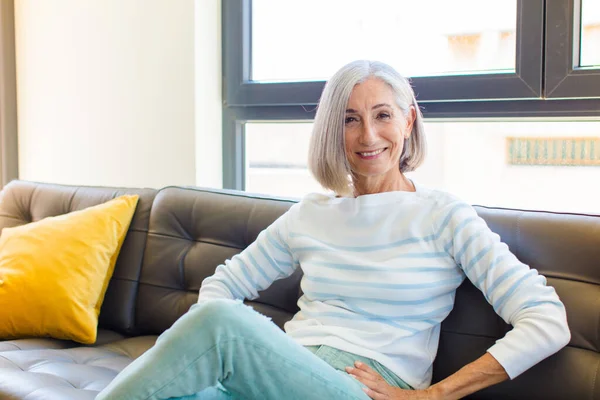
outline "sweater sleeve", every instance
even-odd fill
[[[199,293],[198,303],[213,299],[257,299],[259,291],[265,290],[276,280],[290,276],[297,267],[287,243],[288,232],[287,225],[290,211],[288,211],[267,228],[260,233],[255,241],[241,252],[217,267],[215,273],[203,280]]]
[[[473,207],[461,201],[455,201],[440,208],[433,224],[439,233],[439,242],[462,269],[469,280],[480,290],[499,316],[514,328],[487,350],[503,367],[512,380],[516,377],[542,360],[555,353],[568,344],[570,336],[565,309],[553,287],[546,285],[546,278],[518,260],[505,243],[501,242],[500,237],[491,231],[483,219],[479,217]]]

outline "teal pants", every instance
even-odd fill
[[[404,382],[376,361],[344,352],[325,346],[303,347],[282,331],[272,322],[239,301],[225,300],[215,300],[200,304],[196,304],[169,329],[160,336],[154,346],[124,369],[95,400],[198,399],[258,399],[262,400],[279,399],[343,399],[366,400],[370,398],[362,391],[362,384],[344,372],[344,368],[359,360],[369,365],[381,374],[390,384],[405,388],[410,388]]]

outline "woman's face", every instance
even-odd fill
[[[397,105],[394,94],[390,86],[378,78],[370,78],[355,86],[352,92],[347,106],[345,118],[345,152],[355,179],[368,179],[376,177],[383,178],[387,177],[394,178],[399,170],[399,162],[405,141],[410,135],[415,117],[415,111],[412,106],[407,117]]]

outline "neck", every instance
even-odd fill
[[[414,192],[416,187],[408,180],[400,170],[399,170],[391,176],[368,177],[360,179],[353,179],[354,193],[355,197],[362,195],[372,194],[395,191],[407,191]]]

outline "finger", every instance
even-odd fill
[[[359,361],[356,361],[355,363],[355,367],[362,371],[364,371],[368,373],[376,376],[381,377],[380,374],[375,371],[366,364]]]
[[[356,368],[350,367],[346,367],[345,369],[347,373],[363,377],[374,380],[378,379],[378,375]]]

